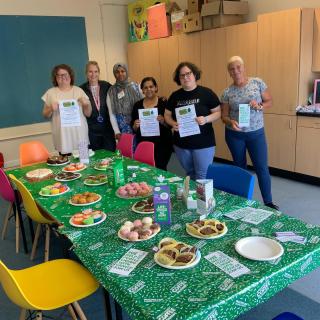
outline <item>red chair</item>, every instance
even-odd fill
[[[148,164],[152,166],[155,166],[154,151],[154,143],[146,141],[143,141],[139,143],[134,154],[134,159],[141,162]]]
[[[116,149],[120,151],[122,155],[129,158],[133,158],[133,149],[134,135],[132,134],[126,133],[122,133],[121,136],[116,148]]]
[[[48,159],[49,155],[49,153],[45,146],[39,141],[31,141],[24,143],[20,144],[19,148],[20,154],[20,165],[21,167],[33,164],[35,163],[44,162]]]
[[[4,158],[2,153],[0,153],[0,167],[1,169],[4,165]]]

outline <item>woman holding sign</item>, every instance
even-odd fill
[[[192,179],[204,179],[209,165],[213,161],[215,149],[215,138],[212,123],[219,119],[221,115],[220,108],[220,102],[217,96],[211,89],[198,85],[197,82],[200,78],[201,71],[193,64],[189,62],[182,62],[177,67],[174,73],[174,81],[182,87],[170,95],[165,111],[165,122],[172,127],[174,131],[173,141],[175,150],[177,157],[187,174]]]
[[[92,110],[91,105],[88,97],[81,88],[74,86],[74,73],[70,66],[63,64],[54,67],[51,74],[53,86],[41,97],[44,102],[43,113],[44,117],[51,119],[52,132],[54,147],[62,154],[70,154],[73,150],[78,149],[78,145],[80,140],[89,145],[88,132],[88,127],[86,117],[90,117]]]
[[[172,136],[171,131],[164,121],[164,111],[167,102],[165,98],[161,98],[157,96],[158,88],[156,81],[153,77],[145,77],[142,81],[140,86],[145,98],[135,103],[132,113],[132,119],[131,123],[134,131],[136,134],[136,139],[137,143],[144,141],[149,141],[154,143],[155,149],[155,159],[156,167],[165,170],[172,154]]]
[[[221,99],[222,105],[222,120],[226,126],[225,134],[226,142],[230,150],[235,165],[245,169],[247,167],[246,154],[247,149],[257,175],[260,189],[265,205],[275,209],[279,208],[272,202],[271,185],[271,180],[268,167],[267,144],[264,129],[263,110],[272,106],[272,98],[265,83],[260,78],[247,78],[245,71],[244,62],[242,58],[238,56],[234,56],[229,59],[227,66],[230,76],[233,80],[233,84],[224,90]]]

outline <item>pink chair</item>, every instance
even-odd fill
[[[146,141],[143,141],[139,143],[134,154],[134,159],[141,162],[148,164],[152,166],[155,166],[154,151],[154,143]]]
[[[121,154],[126,157],[133,158],[133,147],[134,135],[132,134],[126,133],[122,133],[121,136],[116,148],[116,149],[120,150]]]
[[[19,237],[20,221],[18,213],[17,215],[17,210],[15,200],[15,194],[10,182],[2,168],[0,168],[0,194],[1,198],[10,203],[6,214],[4,219],[2,233],[2,239],[3,241],[6,235],[8,224],[10,217],[12,211],[15,216],[16,222],[16,251],[18,254],[19,250]]]

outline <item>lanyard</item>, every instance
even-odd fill
[[[100,96],[99,92],[100,90],[100,86],[98,85],[96,86],[91,86],[91,90],[94,101],[95,101],[96,107],[98,111],[98,112],[100,116]]]

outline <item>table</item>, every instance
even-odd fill
[[[216,208],[212,216],[226,222],[229,231],[224,237],[212,240],[194,239],[185,232],[185,223],[197,218],[196,212],[187,210],[182,202],[175,199],[175,183],[169,183],[172,190],[172,226],[163,226],[160,233],[153,238],[143,242],[126,242],[118,238],[117,233],[124,221],[142,218],[144,216],[131,211],[131,206],[136,200],[119,199],[115,194],[115,190],[105,185],[94,187],[85,186],[80,179],[67,183],[72,191],[58,197],[50,198],[41,197],[38,193],[42,186],[50,184],[51,180],[37,183],[29,183],[24,177],[25,173],[33,168],[46,167],[46,163],[9,171],[24,182],[35,198],[38,204],[57,220],[65,225],[58,230],[73,242],[75,252],[84,264],[133,319],[155,319],[160,320],[179,319],[183,320],[200,319],[208,319],[230,320],[265,301],[297,279],[305,275],[320,266],[320,226],[311,225],[276,211],[266,220],[257,226],[223,217],[224,213],[248,206],[257,208],[262,207],[260,203],[215,190]],[[274,231],[293,231],[307,237],[305,245],[289,242],[283,244],[285,252],[281,258],[271,262],[259,262],[246,259],[235,252],[234,245],[238,239],[255,234],[274,238]],[[202,256],[199,264],[193,268],[179,271],[165,269],[154,263],[152,249],[163,237],[171,237],[199,248]],[[103,200],[91,206],[107,213],[107,219],[99,225],[89,228],[73,228],[68,222],[73,214],[80,211],[78,207],[71,206],[68,202],[71,195],[88,189],[103,195]],[[238,261],[252,271],[237,278],[232,278],[202,257],[217,250],[221,251]],[[131,248],[145,251],[149,253],[129,276],[118,276],[108,270]],[[124,160],[125,176],[129,177],[132,171],[127,169],[127,165],[138,165],[139,169],[136,172],[136,181],[146,181],[153,185],[156,176],[161,174],[168,178],[174,175],[125,158]],[[90,167],[81,173],[84,175],[98,173],[92,168],[97,160],[114,154],[99,150],[91,161]],[[146,172],[140,170],[141,167],[152,169]],[[60,167],[54,167],[54,172],[61,171]]]

